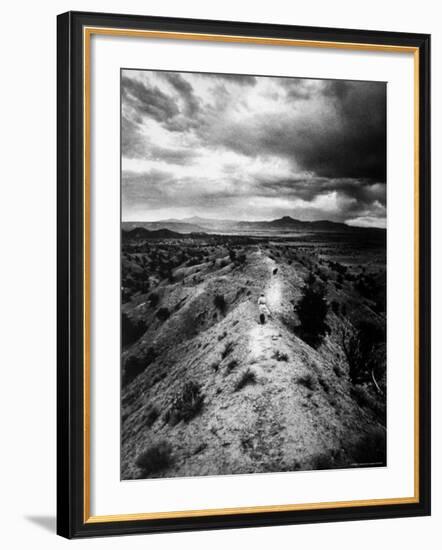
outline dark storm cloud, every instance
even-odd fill
[[[328,83],[323,92],[317,93],[302,86],[286,89],[288,95],[296,94],[298,98],[307,99],[321,94],[326,97],[330,107],[328,112],[318,112],[316,118],[309,112],[292,117],[290,111],[285,118],[278,114],[272,115],[258,113],[244,121],[218,126],[217,131],[213,132],[207,127],[201,128],[205,139],[213,139],[215,143],[250,156],[275,155],[291,159],[300,169],[314,172],[317,176],[370,178],[385,181],[386,175],[386,108],[385,85],[381,83],[333,83]]]
[[[145,204],[148,209],[186,208],[186,212],[202,215],[207,208],[215,215],[228,209],[248,214],[250,201],[257,205],[254,216],[303,215],[303,219],[328,219],[365,224],[382,222],[385,217],[386,193],[386,89],[385,83],[261,77],[233,75],[144,71],[127,71],[122,77],[122,154],[125,159],[139,164],[127,165],[123,179],[124,203],[129,209]]]
[[[185,111],[188,116],[195,116],[199,109],[199,102],[197,98],[194,93],[192,85],[186,80],[178,73],[163,73],[164,78],[171,84],[180,95],[185,105]]]
[[[278,81],[280,86],[285,90],[287,99],[300,100],[306,100],[311,98],[315,93],[313,85],[315,81],[305,79],[283,78],[279,78]]]
[[[121,85],[123,100],[141,115],[146,115],[152,117],[155,121],[163,122],[177,115],[179,110],[175,100],[155,86],[150,86],[138,80],[128,78],[123,76]]]

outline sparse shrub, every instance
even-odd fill
[[[273,271],[273,275],[276,275],[278,271],[278,268],[274,268]]]
[[[328,383],[323,377],[319,376],[318,379],[318,381],[325,393],[329,393],[330,388]]]
[[[142,470],[142,474],[145,475],[156,473],[166,469],[170,467],[172,463],[172,449],[169,443],[164,441],[160,441],[147,449],[138,456],[135,462],[136,466]]]
[[[333,312],[337,315],[339,315],[339,309],[340,303],[335,300],[334,299],[331,303],[331,308]]]
[[[234,392],[238,391],[245,387],[247,385],[256,383],[256,376],[254,372],[250,369],[248,369],[242,373],[237,381],[235,385]]]
[[[382,346],[385,342],[385,334],[381,327],[369,322],[364,321],[355,328],[345,327],[341,334],[341,345],[348,363],[350,378],[353,384],[362,383],[366,381],[371,381],[375,385],[377,390],[381,393],[383,393],[376,379],[376,372],[383,363],[382,359],[384,354]]]
[[[333,365],[333,370],[336,376],[340,377],[342,376],[342,372],[338,365]]]
[[[157,318],[161,321],[163,322],[167,320],[170,316],[170,312],[168,308],[166,307],[161,307],[156,313]]]
[[[159,412],[157,408],[154,406],[150,406],[145,412],[144,416],[146,420],[146,425],[147,427],[151,427],[155,422],[159,416]]]
[[[229,251],[229,256],[231,261],[234,262],[236,261],[236,254],[235,250],[231,249]]]
[[[328,308],[325,298],[325,291],[323,286],[317,284],[314,275],[310,273],[303,290],[302,296],[295,308],[296,313],[297,313],[301,324],[298,330],[300,337],[307,343],[313,347],[317,347],[326,333],[330,329],[325,321]]]
[[[139,339],[143,335],[146,330],[146,326],[144,322],[140,319],[136,320],[130,317],[123,311],[121,321],[121,335],[123,348],[133,343]]]
[[[189,381],[184,386],[180,392],[175,397],[171,406],[168,420],[175,424],[182,420],[185,422],[189,421],[197,415],[201,410],[203,405],[204,397],[201,391],[201,387],[199,383],[193,381]]]
[[[149,302],[152,307],[156,307],[158,305],[159,301],[159,296],[157,293],[153,292],[149,295]]]
[[[225,331],[220,335],[218,337],[218,341],[220,341],[226,337],[227,336],[227,332]]]
[[[246,261],[246,254],[240,254],[237,258],[238,263],[240,264],[244,264]]]
[[[308,389],[309,390],[313,391],[315,387],[315,380],[312,374],[311,373],[307,373],[297,377],[295,380],[296,383]]]
[[[226,304],[225,299],[223,294],[216,294],[214,298],[214,304],[216,308],[220,310],[222,314],[225,314],[226,306]]]
[[[215,361],[211,365],[211,369],[216,372],[219,370],[219,363]]]
[[[230,341],[225,345],[224,350],[223,350],[221,355],[222,357],[222,359],[224,359],[232,352],[234,347],[233,342]]]
[[[278,350],[276,350],[273,355],[273,358],[278,361],[282,361],[287,362],[289,358],[287,353],[283,353]]]
[[[238,361],[236,359],[232,359],[227,365],[227,372],[229,373],[233,370],[238,366]]]
[[[122,382],[124,386],[128,384],[141,373],[156,359],[156,353],[153,347],[150,347],[136,355],[129,356],[126,360],[124,364],[123,373],[123,377]]]

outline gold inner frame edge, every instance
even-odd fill
[[[84,245],[83,272],[84,294],[84,332],[83,368],[84,388],[83,419],[84,423],[83,484],[83,523],[94,523],[219,516],[308,510],[335,509],[359,506],[376,506],[400,504],[405,505],[419,502],[419,304],[419,127],[419,48],[415,47],[344,42],[318,41],[196,33],[107,28],[108,27],[83,27],[83,82],[84,104],[83,164],[84,172],[83,179]],[[91,492],[90,487],[90,302],[90,98],[90,40],[93,34],[102,35],[221,42],[246,43],[262,45],[322,48],[398,53],[412,53],[414,65],[414,495],[409,497],[293,504],[175,511],[92,516],[90,509]]]

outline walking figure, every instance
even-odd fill
[[[266,320],[266,316],[270,316],[270,312],[269,311],[264,293],[261,293],[261,294],[258,300],[259,317],[261,325],[265,324]]]

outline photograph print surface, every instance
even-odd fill
[[[386,83],[372,82],[123,69],[121,77],[121,480],[134,479],[269,473],[342,468],[383,467],[387,462],[386,435]]]

